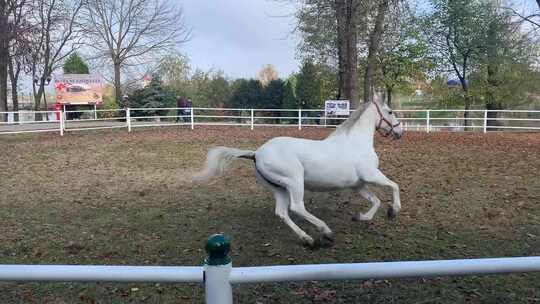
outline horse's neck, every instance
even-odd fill
[[[347,142],[356,146],[366,146],[373,147],[374,135],[376,127],[376,120],[378,116],[373,106],[368,107],[348,132],[343,133],[339,136],[338,140]]]

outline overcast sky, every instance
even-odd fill
[[[193,38],[180,48],[189,57],[194,68],[201,68],[205,70],[212,68],[223,69],[226,74],[232,77],[254,78],[263,65],[270,64],[274,65],[280,77],[285,77],[297,70],[299,64],[295,57],[295,50],[297,42],[291,32],[295,25],[294,12],[294,6],[286,3],[270,0],[182,0],[182,5],[186,19],[186,23],[193,28]]]

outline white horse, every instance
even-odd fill
[[[304,205],[304,189],[315,191],[328,191],[349,188],[357,190],[360,195],[371,202],[372,206],[366,214],[359,213],[352,219],[360,221],[367,221],[371,220],[382,202],[368,189],[368,183],[389,187],[393,190],[393,203],[387,212],[390,219],[396,216],[401,207],[398,185],[389,179],[378,169],[379,160],[374,148],[374,134],[377,129],[384,136],[393,135],[394,139],[399,139],[404,131],[390,108],[373,101],[355,112],[329,136],[322,140],[314,140],[286,137],[279,137],[271,139],[255,151],[243,150],[225,147],[217,147],[210,150],[208,154],[205,168],[196,178],[200,180],[207,180],[213,176],[222,174],[231,162],[237,158],[254,159],[256,169],[255,173],[258,181],[273,193],[276,201],[275,213],[292,229],[305,244],[311,246],[315,245],[315,240],[294,223],[289,216],[289,209],[317,227],[325,239],[333,241],[333,233],[326,223],[307,211]]]

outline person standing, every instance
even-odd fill
[[[185,114],[185,108],[187,108],[187,99],[184,97],[182,97],[177,100],[177,113],[176,122],[179,122],[182,117],[183,122],[184,120],[185,122],[185,117],[183,117]]]

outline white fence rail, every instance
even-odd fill
[[[62,136],[64,132],[103,129],[126,128],[130,133],[134,128],[157,127],[188,126],[193,129],[197,126],[211,125],[220,126],[244,126],[253,129],[259,126],[273,126],[294,127],[300,129],[307,127],[335,127],[348,117],[326,116],[325,110],[301,109],[244,109],[222,108],[128,108],[120,109],[65,111],[36,111],[0,112],[0,134],[8,134],[42,132],[59,132]],[[494,130],[501,131],[540,131],[540,110],[500,110],[496,111],[486,110],[394,110],[406,130],[430,132],[435,131],[468,131],[485,132]],[[463,117],[466,111],[469,117]]]
[[[55,265],[0,265],[0,281],[33,282],[37,281],[68,282],[157,282],[180,283],[204,283],[207,304],[233,304],[232,284],[301,281],[386,279],[393,278],[424,277],[501,274],[532,272],[540,272],[540,257],[526,257],[450,260],[334,264],[296,265],[253,267],[233,267],[228,255],[230,246],[226,237],[222,235],[214,235],[208,240],[207,247],[208,256],[203,267],[191,266],[103,266]]]

